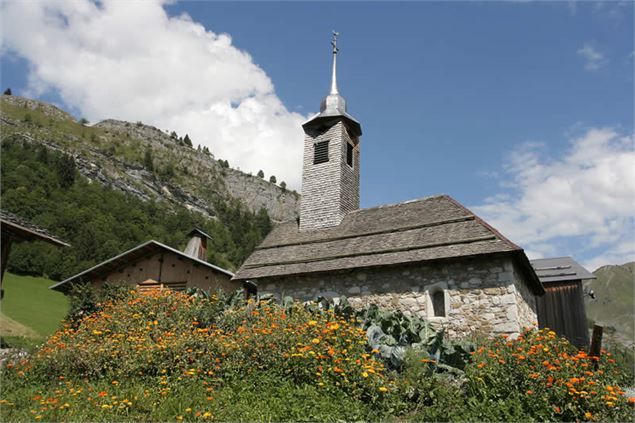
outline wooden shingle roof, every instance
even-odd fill
[[[71,245],[55,237],[46,230],[39,227],[30,222],[15,215],[5,210],[0,210],[0,223],[3,239],[10,236],[12,240],[19,241],[43,241],[54,245],[67,247]]]
[[[339,226],[323,229],[300,232],[296,220],[277,225],[246,261],[237,272],[234,279],[241,280],[263,278],[378,266],[382,266],[501,253],[514,255],[529,278],[530,284],[536,293],[542,293],[543,289],[522,249],[510,241],[466,208],[446,194],[397,204],[359,210],[347,214]]]

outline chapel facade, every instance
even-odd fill
[[[334,36],[331,90],[320,104],[320,113],[303,124],[304,134],[302,195],[299,221],[291,221],[278,224],[238,270],[233,280],[256,284],[260,293],[271,293],[278,297],[289,296],[304,302],[320,296],[335,298],[346,296],[352,305],[359,307],[373,303],[381,307],[417,314],[445,328],[451,337],[474,333],[517,335],[525,327],[536,325],[536,296],[544,295],[544,289],[523,250],[447,194],[361,210],[359,192],[362,125],[348,113],[346,103],[337,88],[336,73],[337,48]]]

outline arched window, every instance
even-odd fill
[[[445,301],[444,294],[443,290],[436,290],[432,295],[432,300],[433,312],[435,317],[445,317]]]

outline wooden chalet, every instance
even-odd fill
[[[545,296],[536,297],[539,328],[550,328],[558,334],[565,337],[573,344],[581,348],[587,347],[589,342],[587,320],[584,303],[583,281],[597,278],[569,256],[543,259],[532,260],[531,263],[545,289]]]
[[[163,288],[178,290],[184,290],[188,288],[199,288],[208,292],[214,292],[220,289],[226,292],[233,292],[241,285],[230,281],[233,276],[232,272],[214,265],[206,261],[208,235],[196,229],[189,233],[191,238],[183,252],[156,241],[151,240],[144,243],[50,287],[52,289],[67,293],[72,285],[79,282],[89,282],[98,289],[106,283],[126,283],[143,291],[148,289]]]

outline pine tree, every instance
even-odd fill
[[[275,176],[273,175],[271,175],[270,179],[269,177],[269,182],[272,183],[274,183],[274,185],[277,181]]]
[[[286,182],[284,181],[283,180],[280,184],[280,188],[283,190],[286,190]]]
[[[144,167],[151,172],[153,171],[153,162],[152,151],[149,147],[145,150],[144,159]]]
[[[265,176],[263,171],[261,170],[259,170],[257,174],[258,177],[263,178],[265,177],[263,176]]]
[[[72,156],[68,155],[63,155],[58,159],[56,169],[59,184],[61,188],[65,190],[69,188],[74,184],[76,168],[75,167],[75,162]]]
[[[191,140],[187,134],[186,134],[183,140],[186,146],[187,145],[188,147],[192,147],[193,145]]]
[[[3,94],[6,95],[11,96],[12,94],[12,92],[10,88],[7,88],[4,92]]]

